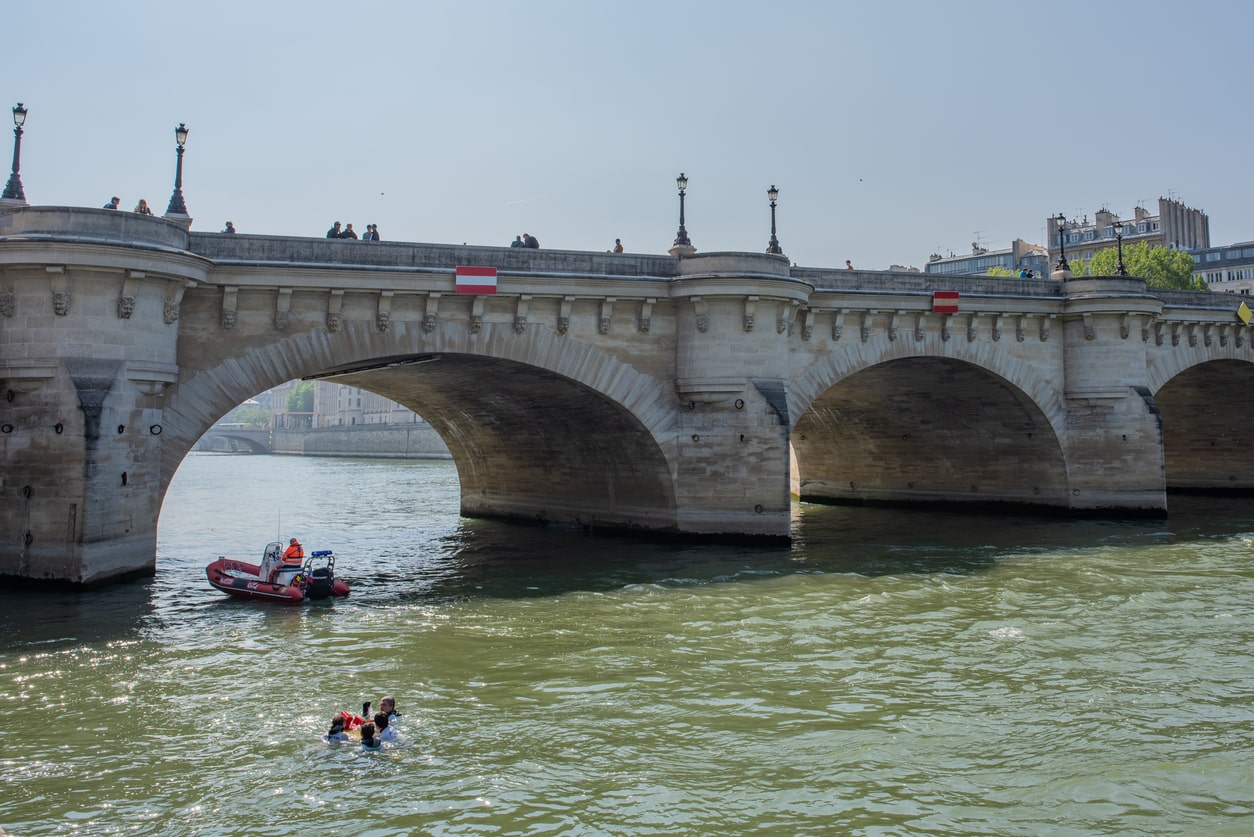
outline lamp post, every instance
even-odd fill
[[[12,110],[15,127],[14,131],[15,137],[11,174],[0,199],[7,201],[27,204],[20,178],[20,151],[23,126],[28,110],[19,102]]]
[[[1070,267],[1065,255],[1065,216],[1060,212],[1053,220],[1057,221],[1060,247],[1060,255],[1054,270],[1070,271]]]
[[[188,216],[181,188],[182,180],[182,167],[184,151],[189,131],[184,123],[180,123],[175,130],[177,149],[176,175],[173,193],[166,211],[166,215]]]
[[[1122,257],[1122,234],[1124,226],[1121,221],[1117,220],[1112,224],[1116,234],[1117,246],[1117,266],[1115,272],[1116,276],[1128,276]]]
[[[773,184],[767,192],[770,203],[771,219],[771,234],[766,253],[778,255],[784,255],[776,235],[776,203],[778,196],[778,190]]]
[[[676,180],[680,203],[680,211],[678,232],[673,246],[678,247],[692,247],[685,227],[685,219],[684,202],[686,193],[687,179],[685,174],[681,173]]]

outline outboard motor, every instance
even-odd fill
[[[309,558],[325,558],[327,565],[311,568],[312,559],[306,567],[306,575],[307,579],[305,591],[306,596],[312,599],[321,599],[330,597],[333,591],[334,579],[334,556],[330,550],[314,552]]]
[[[319,567],[313,571],[307,583],[306,594],[309,598],[318,599],[331,597],[334,580],[330,567]]]

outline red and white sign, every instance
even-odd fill
[[[493,267],[467,266],[456,266],[456,282],[455,289],[457,294],[495,294],[497,290],[497,268]]]
[[[935,291],[933,294],[933,304],[932,311],[935,313],[957,313],[959,309],[959,292],[953,291]]]

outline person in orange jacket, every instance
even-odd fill
[[[290,538],[289,546],[285,551],[283,558],[285,564],[299,566],[303,564],[304,558],[304,554],[303,547],[296,538]]]
[[[282,557],[282,564],[271,569],[268,581],[275,584],[279,575],[284,574],[298,572],[304,564],[304,551],[302,546],[296,538],[291,538],[289,544]]]

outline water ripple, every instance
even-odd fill
[[[797,512],[802,535],[791,550],[651,544],[461,520],[447,494],[452,466],[257,460],[266,469],[241,480],[239,457],[185,461],[163,513],[157,578],[92,594],[0,595],[0,699],[9,746],[0,764],[0,823],[10,834],[202,835],[765,834],[967,835],[1242,833],[1254,817],[1254,666],[1254,572],[1248,559],[1254,526],[1242,507],[1164,522],[982,520],[976,525],[944,515],[806,508]],[[347,599],[294,608],[228,600],[203,584],[203,565],[217,553],[251,557],[273,533],[275,480],[307,487],[283,502],[284,528],[303,533],[306,545],[333,544],[354,593]],[[399,697],[405,746],[374,753],[320,741],[332,714],[390,693]],[[369,494],[380,513],[345,515],[339,507],[354,492]],[[246,507],[210,515],[229,477]],[[341,491],[312,490],[333,477]]]

